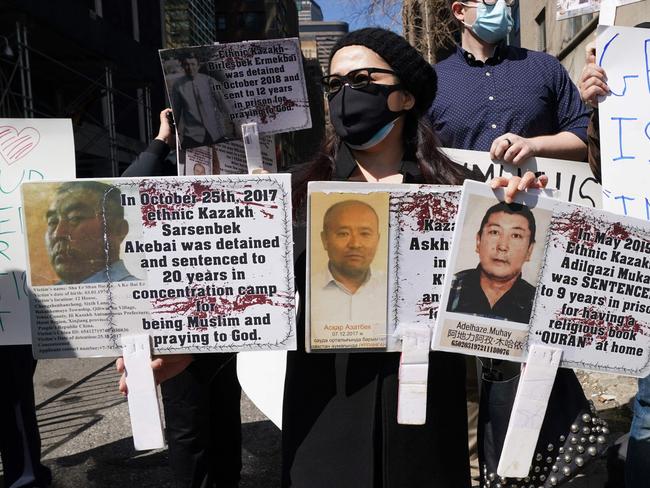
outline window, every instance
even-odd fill
[[[264,29],[265,18],[265,14],[262,12],[247,12],[240,14],[240,26],[245,29],[249,31],[260,31]]]
[[[216,16],[216,29],[219,31],[225,31],[227,27],[227,24],[226,15],[220,14]]]

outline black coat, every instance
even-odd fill
[[[282,487],[306,488],[465,488],[470,486],[468,455],[465,383],[465,360],[461,355],[439,352],[429,353],[427,405],[427,423],[423,426],[397,425],[397,412],[399,353],[320,353],[308,354],[304,352],[304,310],[300,310],[298,321],[298,351],[288,353],[283,419],[283,458]],[[335,179],[347,180],[356,166],[348,150],[340,150],[337,159]],[[404,161],[401,171],[405,183],[424,183],[423,178],[416,163]],[[305,252],[299,255],[296,265],[297,288],[301,297],[305,297]],[[482,179],[478,175],[467,170],[467,178]]]

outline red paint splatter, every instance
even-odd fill
[[[421,192],[397,197],[396,199],[396,210],[400,218],[401,225],[409,220],[406,219],[415,220],[416,224],[415,230],[421,232],[425,230],[427,221],[433,220],[436,223],[441,223],[454,222],[458,212],[458,206],[459,192],[434,193],[426,192]]]

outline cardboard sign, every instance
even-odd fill
[[[562,349],[562,366],[642,377],[650,373],[650,307],[645,306],[650,293],[650,224],[637,219],[625,218],[603,211],[547,198],[536,192],[521,193],[514,205],[501,204],[502,190],[494,192],[486,185],[466,181],[463,191],[440,310],[433,340],[433,348],[513,361],[525,361],[531,344],[540,344]]]
[[[602,207],[602,189],[594,177],[587,163],[538,157],[532,158],[517,166],[510,164],[492,161],[488,152],[444,148],[443,151],[453,160],[470,168],[476,166],[484,173],[486,183],[496,176],[513,175],[522,176],[525,172],[530,170],[538,174],[546,174],[549,178],[548,188],[556,189],[555,197],[561,200],[598,208]]]
[[[290,178],[286,175],[200,177],[196,178],[136,178],[99,181],[83,180],[61,183],[27,183],[22,188],[29,258],[28,282],[34,296],[33,343],[36,357],[112,356],[120,353],[122,334],[151,334],[154,353],[234,351],[288,349],[295,347],[295,333]]]
[[[597,45],[597,61],[606,71],[611,94],[599,104],[599,109],[603,190],[603,208],[619,214],[650,220],[650,194],[646,183],[649,176],[650,148],[650,118],[647,108],[650,104],[650,30],[646,29],[626,27],[599,27]]]
[[[182,148],[198,147],[241,138],[241,124],[255,122],[260,133],[278,133],[311,128],[311,121],[299,42],[297,38],[235,43],[162,50],[159,51],[167,88]]]
[[[556,20],[562,20],[574,17],[598,12],[601,8],[601,3],[605,2],[602,0],[557,0],[557,5]],[[620,6],[638,2],[643,0],[609,0],[616,6]]]
[[[70,119],[0,119],[0,345],[25,344],[31,343],[29,300],[25,274],[26,262],[23,229],[23,211],[20,199],[20,185],[25,182],[59,178],[70,179],[75,177],[75,156],[72,126]]]
[[[404,326],[431,328],[434,324],[459,198],[459,188],[422,185],[314,182],[309,184],[308,255],[307,287],[306,346],[308,350],[372,350],[401,351]]]

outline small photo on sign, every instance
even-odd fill
[[[310,237],[310,309],[311,349],[370,349],[386,347],[388,268],[388,250],[389,192],[377,192],[369,194],[349,193],[312,193],[310,197],[311,226]]]
[[[458,254],[452,268],[454,270],[446,308],[448,312],[460,313],[525,324],[529,324],[543,254],[545,238],[552,212],[516,203],[500,202],[496,199],[472,194],[468,198],[467,210],[464,217]]]
[[[210,47],[160,52],[164,73],[181,147],[188,148],[211,145],[236,138],[236,132],[225,101],[221,84],[226,81],[224,73],[212,64],[207,68],[211,53]]]

